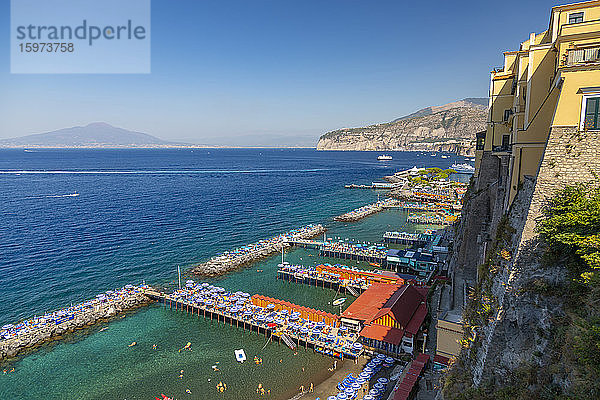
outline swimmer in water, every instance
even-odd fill
[[[136,343],[138,342],[133,341],[135,342],[133,342],[129,345],[128,346],[128,347],[132,347],[138,344]]]

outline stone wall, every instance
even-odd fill
[[[535,237],[535,225],[540,216],[543,205],[555,192],[570,184],[577,183],[587,183],[598,179],[600,172],[600,132],[579,132],[577,127],[552,127],[546,148],[541,162],[530,207],[522,237],[523,244]]]

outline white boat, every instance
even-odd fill
[[[346,300],[346,298],[340,298],[335,300],[334,299],[333,304],[335,306],[342,305]]]
[[[448,158],[450,156],[444,155],[440,156],[444,159]]]
[[[453,164],[450,168],[458,172],[473,172],[476,170],[475,169],[472,165],[464,163],[465,164]]]
[[[242,349],[238,349],[240,350],[234,350],[235,356],[237,361],[241,363],[242,363],[246,360],[246,356],[244,350]]]
[[[392,156],[388,155],[381,155],[377,157],[377,160],[382,161],[392,160],[393,159]]]

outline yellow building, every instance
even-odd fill
[[[437,340],[436,355],[449,359],[453,358],[459,355],[461,348],[461,341],[463,338],[464,333],[461,313],[449,311],[437,320]]]
[[[548,29],[540,34],[531,33],[529,39],[521,43],[517,50],[504,52],[504,65],[492,71],[490,81],[488,122],[484,140],[483,134],[478,135],[478,145],[476,153],[476,180],[484,170],[498,172],[482,178],[479,187],[497,184],[499,188],[495,202],[505,210],[510,206],[525,176],[536,177],[552,131],[558,130],[575,135],[590,131],[600,130],[600,1],[588,1],[578,3],[552,7]]]

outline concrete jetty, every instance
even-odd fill
[[[203,263],[193,268],[192,272],[198,275],[209,276],[217,276],[225,273],[257,260],[271,255],[282,250],[282,246],[286,246],[289,241],[307,239],[323,234],[327,229],[320,224],[311,224],[298,229],[295,229],[271,238],[262,240],[218,255]]]
[[[99,294],[95,298],[70,307],[14,324],[3,325],[0,331],[0,361],[14,357],[26,349],[35,347],[50,340],[57,339],[67,333],[90,326],[100,321],[113,317],[122,312],[143,306],[151,302],[150,298],[145,294],[149,287],[145,285],[139,286],[127,285],[120,289]]]
[[[349,212],[341,215],[334,218],[334,220],[342,222],[354,222],[373,214],[382,211],[387,208],[397,205],[400,202],[396,199],[390,198],[386,198],[375,203],[360,207]]]

